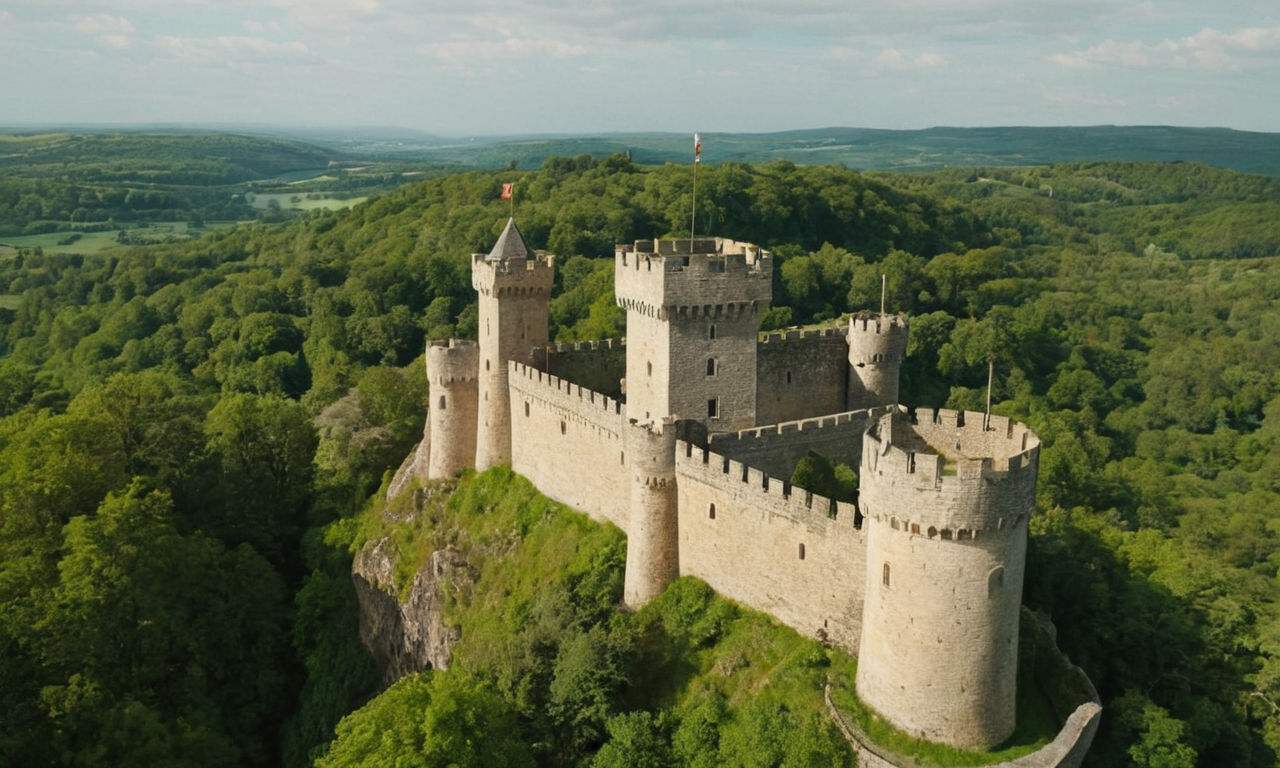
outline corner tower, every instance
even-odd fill
[[[615,255],[615,291],[618,305],[627,311],[626,417],[640,423],[655,422],[669,415],[702,423],[713,431],[740,429],[755,425],[757,345],[759,323],[771,300],[772,259],[770,253],[753,245],[720,238],[645,240],[617,247]]]
[[[1039,439],[1024,426],[996,416],[984,427],[982,413],[894,409],[874,422],[864,437],[859,493],[866,534],[866,583],[856,683],[857,696],[896,726],[914,736],[961,747],[988,748],[1006,739],[1014,731],[1020,605],[1027,541],[1027,521],[1034,509]]]
[[[477,412],[477,374],[479,351],[475,342],[454,339],[446,341],[430,341],[426,350],[426,366],[429,385],[430,404],[428,409],[429,439],[428,479],[439,479],[451,477],[459,471],[472,465],[475,459]]]
[[[508,362],[512,360],[540,368],[535,356],[535,348],[546,347],[548,340],[548,304],[553,278],[554,256],[543,252],[533,252],[511,218],[489,253],[472,255],[472,281],[478,294],[479,378],[475,466],[478,471],[509,462],[511,457],[511,437]]]
[[[848,410],[858,410],[885,405],[895,405],[898,401],[900,367],[906,352],[908,328],[907,318],[903,315],[862,313],[851,318],[847,338],[849,353],[850,374],[846,406]]]

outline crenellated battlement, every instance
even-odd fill
[[[540,251],[532,258],[490,260],[486,254],[472,254],[472,286],[483,296],[540,298],[549,296],[554,278],[554,255]]]
[[[777,514],[813,529],[826,530],[838,527],[859,528],[857,505],[831,499],[772,476],[761,470],[712,451],[681,440],[676,440],[676,477],[687,476],[714,487],[734,490],[733,486],[749,489],[768,505],[772,514]]]
[[[545,349],[548,354],[575,352],[582,352],[606,350],[624,350],[626,345],[626,337],[622,338],[568,342],[549,344]]]
[[[454,339],[428,341],[426,349],[426,367],[429,383],[433,386],[446,386],[453,383],[476,382],[478,378],[479,348],[474,341]]]
[[[797,432],[843,426],[864,424],[868,413],[866,409],[784,422],[734,431],[712,433],[708,438],[712,446],[717,446],[745,441],[749,441],[776,435],[786,435]]]
[[[609,414],[620,417],[624,409],[622,403],[604,395],[538,369],[515,361],[510,361],[508,370],[510,386],[521,391],[530,391],[541,390],[545,399],[553,398],[560,404],[571,407],[584,413]]]
[[[813,339],[839,337],[847,337],[849,330],[847,326],[842,325],[807,329],[788,329],[780,331],[759,334],[759,344],[777,344],[789,342]]]
[[[985,428],[982,413],[926,409],[911,411],[898,407],[880,416],[866,431],[860,473],[864,478],[863,513],[876,520],[888,519],[890,527],[911,534],[961,539],[974,538],[980,533],[1007,530],[1024,522],[1033,509],[1039,440],[1027,427],[993,415]]]
[[[644,315],[666,319],[668,315],[697,319],[761,312],[767,306],[771,296],[772,256],[769,252],[756,246],[722,238],[697,238],[692,241],[692,252],[689,239],[639,240],[633,245],[618,245],[615,252],[615,290],[619,306]]]
[[[908,322],[906,316],[863,313],[850,318],[847,334],[850,351],[849,360],[854,365],[899,364],[904,359],[908,334]]]

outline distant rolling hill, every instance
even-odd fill
[[[1280,176],[1280,133],[1258,133],[1219,128],[1190,128],[1159,126],[1097,126],[1089,127],[1054,127],[932,128],[921,130],[890,130],[851,128],[829,128],[756,134],[736,133],[702,133],[704,162],[762,162],[781,158],[800,164],[841,164],[857,169],[928,170],[959,166],[1015,166],[1077,161],[1195,161],[1246,172]],[[692,153],[690,134],[644,133],[621,135],[470,138],[406,153],[432,162],[496,168],[513,162],[520,168],[537,167],[548,157],[627,152],[639,163],[690,162]]]

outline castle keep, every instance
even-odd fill
[[[1020,605],[1029,517],[1033,510],[1039,439],[1026,428],[998,416],[898,406],[898,373],[906,348],[908,321],[899,315],[864,314],[837,328],[759,336],[759,323],[771,300],[772,255],[757,246],[714,237],[638,241],[615,249],[615,294],[628,323],[626,341],[548,344],[548,305],[555,257],[530,249],[511,219],[490,253],[472,257],[473,284],[479,295],[478,342],[430,341],[427,352],[430,399],[427,475],[443,479],[470,465],[480,469],[508,462],[546,495],[620,527],[628,536],[624,602],[634,608],[648,601],[679,575],[699,576],[724,596],[770,614],[797,630],[858,654],[858,697],[900,729],[935,742],[987,748],[1006,739],[1014,729]],[[796,461],[812,452],[858,467],[857,503],[836,502],[789,483]]]

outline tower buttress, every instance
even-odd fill
[[[898,401],[900,367],[905,355],[908,330],[907,318],[903,315],[862,313],[851,318],[848,335],[850,373],[846,406],[848,410],[858,410],[885,405],[895,405]]]
[[[674,419],[666,418],[659,423],[639,424],[632,419],[624,428],[624,441],[630,485],[630,502],[627,532],[627,551],[624,582],[624,605],[635,610],[655,597],[678,576],[678,523],[675,466],[675,450],[676,432]]]
[[[477,431],[475,466],[478,471],[511,461],[511,429],[508,360],[539,367],[536,350],[546,347],[548,340],[548,303],[553,279],[554,255],[530,249],[513,220],[509,221],[489,254],[472,254],[472,282],[478,293],[479,378]]]

